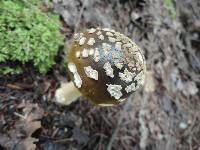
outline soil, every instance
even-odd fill
[[[52,10],[59,14],[63,25],[61,28],[62,33],[66,35],[65,44],[68,46],[72,38],[73,33],[81,31],[91,27],[106,27],[114,29],[125,34],[135,41],[143,50],[147,63],[147,72],[145,86],[130,97],[127,102],[119,106],[109,107],[101,107],[95,106],[90,102],[83,98],[78,99],[77,101],[68,106],[62,106],[54,102],[54,94],[60,83],[68,80],[66,71],[60,71],[64,56],[62,47],[57,58],[57,63],[51,71],[46,75],[41,75],[34,71],[32,67],[26,66],[26,72],[21,75],[9,75],[0,77],[0,149],[24,150],[30,150],[35,149],[40,150],[112,150],[138,150],[142,149],[153,150],[200,150],[200,58],[200,0],[177,0],[169,7],[161,0],[53,0]]]

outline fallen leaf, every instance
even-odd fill
[[[41,128],[41,123],[39,119],[41,119],[42,118],[44,113],[43,109],[38,106],[37,104],[33,104],[29,102],[22,102],[19,106],[18,108],[21,108],[23,111],[23,113],[21,114],[17,112],[13,113],[20,118],[19,120],[15,122],[15,123],[12,130],[8,131],[7,134],[0,134],[1,138],[0,139],[0,144],[4,147],[8,149],[23,150],[35,150],[36,148],[35,142],[39,141],[38,140],[38,139],[32,137],[32,135],[37,129]]]
[[[41,128],[41,122],[39,121],[38,120],[42,118],[44,113],[44,110],[39,107],[38,106],[37,104],[27,103],[26,103],[24,108],[23,110],[25,118],[20,118],[22,119],[18,122],[18,126],[24,130],[27,136],[22,142],[26,150],[34,150],[36,147],[37,146],[33,143],[39,140],[31,137],[34,132],[38,129]]]
[[[38,141],[38,139],[30,137],[27,138],[22,141],[24,142],[22,142],[25,149],[26,150],[35,150],[36,149],[36,145],[33,143]]]

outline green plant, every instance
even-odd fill
[[[176,10],[174,5],[173,0],[164,0],[164,5],[169,12],[172,19],[176,19]]]
[[[35,68],[41,73],[46,73],[52,66],[55,62],[54,59],[57,54],[59,48],[63,43],[64,38],[61,34],[59,30],[59,19],[57,15],[50,13],[44,13],[38,6],[40,0],[1,0],[0,3],[0,64],[4,65],[0,67],[0,74],[15,73],[21,73],[20,69],[22,64],[32,63]],[[8,62],[11,62],[15,64],[14,66],[9,64]]]

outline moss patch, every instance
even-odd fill
[[[39,9],[38,4],[42,1],[34,0],[29,1],[17,0],[2,0],[0,3],[0,64],[0,74],[6,74],[12,72],[12,74],[21,72],[19,68],[24,69],[20,66],[27,63],[32,63],[36,70],[43,74],[47,72],[52,66],[55,62],[54,59],[57,54],[59,48],[63,43],[64,38],[61,34],[59,30],[59,19],[57,15],[50,13],[44,13]],[[7,65],[11,62],[17,62],[17,64],[13,66]]]

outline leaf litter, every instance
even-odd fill
[[[60,63],[56,64],[53,72],[44,77],[31,72],[20,77],[5,77],[0,80],[0,121],[0,145],[3,147],[14,147],[23,149],[28,142],[32,148],[43,149],[86,149],[91,150],[108,149],[125,149],[137,150],[142,148],[160,150],[190,149],[194,150],[199,149],[200,141],[200,108],[199,97],[200,77],[199,79],[200,68],[199,57],[200,59],[199,46],[200,41],[199,22],[199,4],[198,0],[178,0],[176,1],[166,0],[168,6],[165,6],[164,1],[150,0],[135,0],[103,1],[97,0],[89,1],[77,0],[73,1],[61,0],[53,0],[53,5],[56,12],[60,14],[63,25],[62,29],[66,35],[66,43],[70,43],[73,33],[91,27],[110,27],[129,36],[144,50],[145,57],[147,61],[147,73],[146,84],[144,88],[132,95],[126,104],[109,108],[99,108],[82,98],[75,102],[69,106],[60,106],[54,103],[52,98],[56,87],[67,75],[63,76],[59,74],[59,69]],[[43,114],[34,116],[37,112],[31,109],[26,110],[22,101],[28,102],[31,107],[37,104]],[[27,112],[32,112],[30,119],[23,118]],[[25,85],[30,82],[32,87],[24,88],[19,82]],[[62,52],[57,58],[63,58]]]
[[[41,127],[41,123],[40,120],[43,116],[44,112],[42,108],[38,107],[38,105],[27,102],[23,102],[17,106],[17,109],[22,109],[22,113],[14,112],[15,113],[13,114],[20,118],[17,120],[13,126],[13,128],[6,134],[1,134],[0,143],[3,147],[11,149],[26,150],[35,150],[36,148],[35,142],[39,141],[38,140],[37,138],[32,137],[32,134]]]

